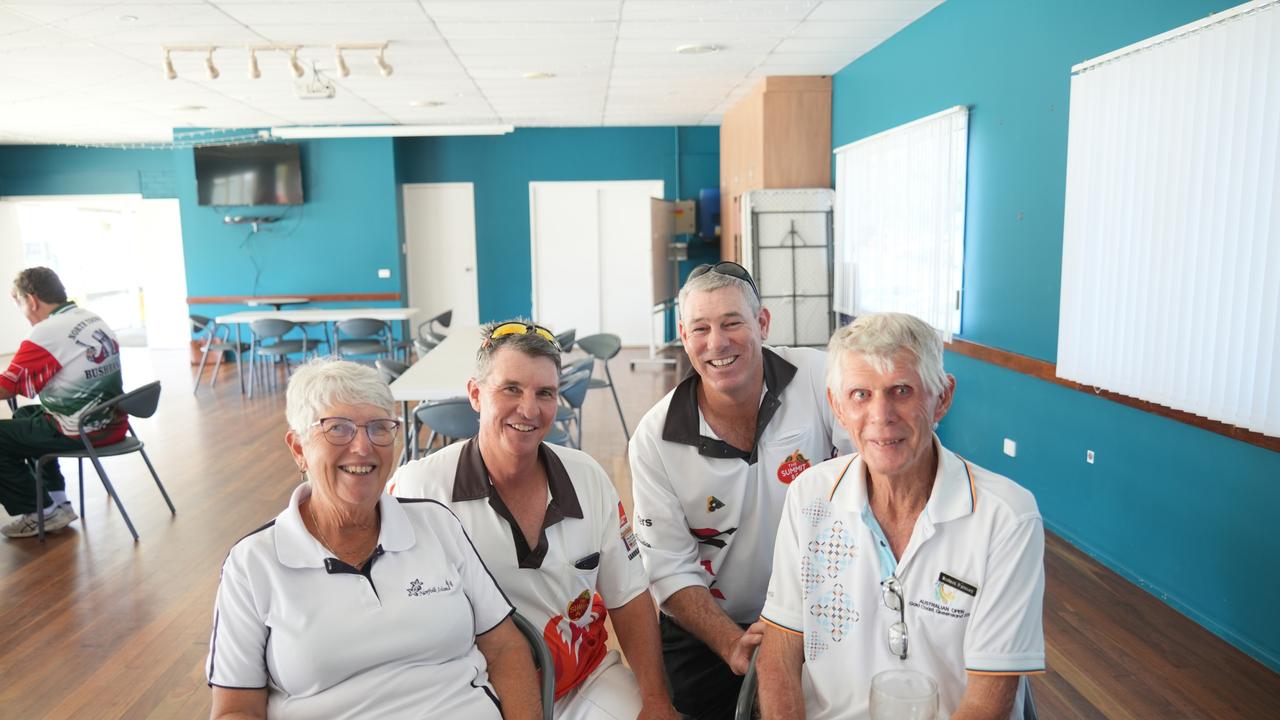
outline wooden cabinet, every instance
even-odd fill
[[[831,188],[831,77],[783,77],[766,77],[745,97],[725,113],[721,129],[721,259],[738,261],[741,232],[741,196],[744,191],[769,188]]]

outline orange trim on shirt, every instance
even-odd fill
[[[857,458],[857,454],[854,454],[844,469],[836,480],[831,489],[828,496],[828,502],[832,501],[835,493],[853,461]]]
[[[770,626],[782,631],[803,637],[804,633],[773,622],[762,616],[759,620]]]
[[[1045,669],[1015,671],[979,671],[966,669],[966,672],[971,675],[986,676],[1011,676],[1034,675],[1047,674]]]

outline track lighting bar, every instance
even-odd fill
[[[345,78],[351,74],[343,52],[377,52],[372,59],[381,76],[387,77],[393,73],[393,67],[385,60],[385,51],[390,43],[340,43],[332,46],[338,75]],[[294,77],[300,79],[305,76],[306,70],[299,58],[299,51],[310,46],[296,45],[261,44],[244,46],[248,56],[248,76],[253,80],[261,77],[257,53],[272,51],[287,53],[290,71]],[[162,71],[166,79],[175,80],[178,76],[171,57],[175,53],[201,53],[205,55],[204,63],[206,75],[211,81],[221,76],[214,62],[214,52],[220,49],[231,49],[215,45],[168,45],[161,48],[163,52]]]

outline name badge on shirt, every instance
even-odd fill
[[[958,579],[944,572],[939,575],[939,582],[971,596],[976,596],[977,587],[971,584]]]

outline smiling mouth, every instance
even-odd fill
[[[338,468],[348,474],[358,476],[363,476],[371,474],[376,469],[376,465],[342,465]]]
[[[518,423],[508,423],[507,426],[522,433],[532,432],[537,429],[537,426],[533,425]]]
[[[709,360],[708,364],[714,367],[721,368],[726,367],[734,363],[738,359],[737,355],[725,358]]]
[[[880,447],[891,447],[903,442],[902,438],[893,440],[869,440],[870,444]]]

